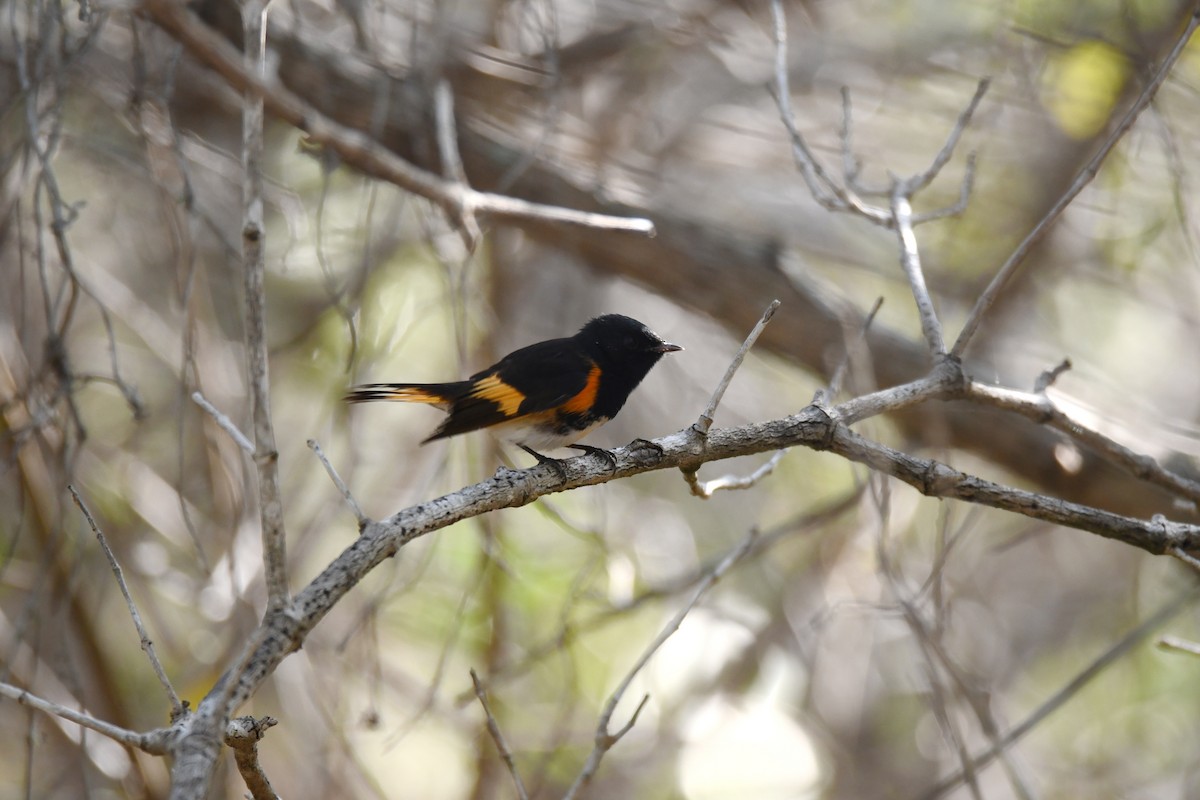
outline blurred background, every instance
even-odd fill
[[[758,532],[749,551],[697,606],[616,708],[614,730],[650,695],[635,727],[605,758],[586,796],[625,798],[1195,797],[1200,794],[1200,662],[1154,645],[1158,636],[1200,637],[1191,569],[1094,536],[964,504],[931,500],[830,455],[794,450],[753,489],[697,500],[677,473],[646,474],[467,521],[414,542],[346,597],[242,712],[279,718],[260,749],[263,766],[284,798],[515,798],[467,673],[479,673],[531,797],[560,797],[583,768],[605,700],[714,564]],[[929,366],[893,234],[818,206],[799,177],[773,97],[775,28],[768,2],[275,0],[269,15],[270,70],[323,113],[440,174],[431,96],[440,79],[452,86],[462,160],[472,186],[550,204],[653,219],[656,238],[541,223],[490,225],[474,253],[429,203],[355,173],[307,145],[295,129],[268,121],[268,299],[272,393],[294,590],[355,539],[355,520],[305,442],[316,439],[369,515],[376,519],[530,460],[479,433],[419,447],[441,417],[431,408],[385,404],[347,408],[339,399],[351,383],[458,379],[526,343],[571,333],[597,313],[628,313],[687,349],[657,366],[616,421],[587,439],[600,447],[668,434],[694,422],[742,339],[773,297],[783,304],[721,404],[718,427],[778,418],[801,409],[851,351],[845,397],[917,377]],[[167,724],[167,709],[100,548],[65,488],[75,485],[108,536],[179,694],[197,702],[238,654],[264,603],[254,465],[189,396],[196,390],[250,431],[242,326],[240,96],[128,3],[6,0],[0,11],[0,678],[115,724],[141,730]],[[917,229],[927,279],[951,339],[1004,257],[1069,186],[1180,36],[1196,4],[1150,0],[1060,2],[787,2],[787,72],[798,126],[829,171],[841,174],[842,88],[848,88],[864,184],[925,169],[984,76],[993,81],[953,161],[918,201],[918,212],[955,202],[970,151],[979,159],[968,211]],[[1198,46],[1193,43],[1147,110],[1001,296],[966,356],[971,375],[1021,389],[1067,356],[1073,364],[1050,391],[1078,420],[1189,475],[1198,449]],[[1197,511],[1110,467],[1060,434],[1002,413],[939,402],[858,425],[860,433],[987,478],[1128,514],[1195,521]],[[5,700],[0,706],[0,798],[164,797],[168,765]],[[200,0],[196,21],[241,42],[236,4]],[[704,466],[701,478],[754,471],[767,456]],[[246,791],[226,757],[217,797]],[[879,297],[885,302],[862,345],[862,318]]]

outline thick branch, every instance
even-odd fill
[[[501,509],[525,506],[542,496],[658,470],[697,466],[702,463],[797,446],[827,450],[897,478],[930,496],[959,499],[1012,511],[1036,519],[1092,532],[1160,555],[1177,547],[1187,550],[1200,549],[1200,527],[1162,520],[1139,520],[1005,486],[963,473],[935,461],[914,457],[862,437],[835,419],[838,413],[811,406],[790,417],[736,428],[713,429],[704,443],[703,452],[689,428],[654,441],[662,452],[636,444],[612,450],[615,468],[605,459],[591,454],[561,461],[562,475],[548,464],[517,471],[501,467],[492,478],[367,524],[358,539],[293,599],[285,612],[268,623],[270,630],[229,693],[231,710],[246,702],[260,683],[286,655],[300,646],[306,634],[365,574],[413,540],[464,519]]]

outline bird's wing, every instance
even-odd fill
[[[493,366],[474,375],[468,380],[472,388],[456,400],[450,410],[450,415],[430,439],[442,438],[518,419],[522,417],[563,407],[568,411],[586,413],[594,400],[599,378],[599,368],[569,339],[556,339],[535,344],[513,352]]]

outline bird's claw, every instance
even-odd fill
[[[586,454],[599,456],[605,459],[609,464],[611,471],[615,471],[617,467],[617,461],[615,455],[611,452],[605,449],[583,444],[570,444],[569,448],[581,451]]]
[[[524,445],[517,446],[536,459],[539,465],[547,465],[553,468],[557,472],[560,479],[565,481],[567,476],[566,471],[561,459],[558,459],[544,455],[529,447]]]
[[[629,448],[636,450],[650,450],[654,451],[656,456],[661,456],[665,453],[662,446],[652,441],[642,438],[636,438],[630,443]]]

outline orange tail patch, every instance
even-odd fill
[[[451,388],[454,384],[444,385],[396,384],[367,384],[354,387],[344,396],[346,401],[352,403],[379,401],[407,402],[436,405],[446,408],[454,402],[455,393]]]

